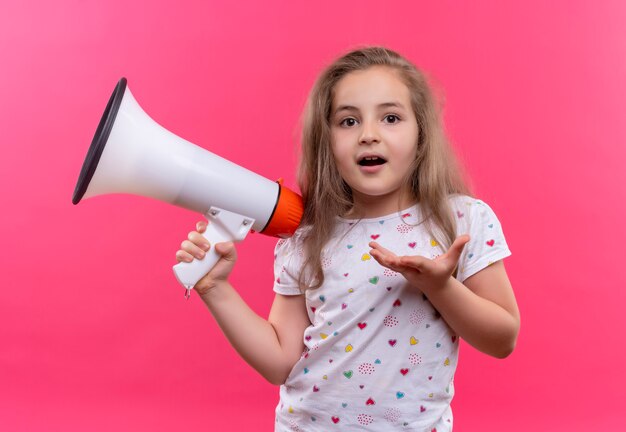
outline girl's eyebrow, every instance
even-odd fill
[[[358,111],[358,108],[355,107],[350,105],[340,105],[334,110],[334,114],[336,114],[343,111]]]
[[[399,102],[393,101],[379,104],[376,108],[398,108],[405,109],[404,105]],[[351,111],[349,112],[357,111],[358,113],[359,109],[357,107],[349,105],[341,105],[337,107],[338,108],[334,111],[334,115],[342,111]]]
[[[399,102],[393,101],[392,102],[388,102],[384,103],[378,105],[379,108],[401,108],[405,109],[404,105]]]

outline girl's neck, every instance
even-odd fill
[[[376,218],[389,215],[407,208],[417,203],[413,197],[405,196],[399,198],[394,196],[394,199],[386,199],[379,197],[359,197],[355,195],[354,198],[354,204],[343,217],[349,219],[365,219]]]

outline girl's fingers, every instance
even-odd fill
[[[381,246],[375,242],[370,242],[369,245],[372,249],[369,251],[370,255],[376,259],[380,264],[386,265],[390,257],[395,256],[394,254]]]
[[[192,262],[194,258],[193,256],[183,250],[178,250],[176,253],[176,260],[179,262]]]
[[[415,269],[419,270],[423,270],[430,260],[421,256],[417,255],[411,256],[404,256],[399,258],[401,265]]]
[[[224,259],[228,261],[236,261],[237,255],[236,249],[233,242],[224,242],[222,243],[217,243],[215,246],[216,250],[222,257]]]
[[[204,220],[203,220],[196,222],[196,228],[197,232],[202,233],[205,231],[208,225],[208,222]]]
[[[381,264],[383,265],[387,265],[388,261],[385,255],[380,252],[380,251],[373,249],[374,250],[370,250],[369,254]]]
[[[196,231],[193,231],[188,234],[188,240],[195,244],[197,246],[204,251],[208,251],[210,247],[210,245],[206,238],[203,235]]]
[[[208,224],[207,221],[199,221],[196,225],[196,231],[192,231],[187,235],[187,239],[180,244],[180,249],[176,253],[176,260],[179,262],[190,262],[196,259],[203,259],[207,251],[212,247],[205,237],[201,234],[205,231]]]
[[[369,254],[382,264],[386,266],[393,265],[397,265],[397,257],[394,253],[375,242],[370,242],[369,245],[372,249]]]
[[[466,244],[469,242],[470,238],[471,237],[467,234],[460,236],[456,238],[453,244],[450,249],[455,249],[453,250],[458,251],[458,253],[459,257],[461,253]]]
[[[369,243],[369,246],[374,250],[378,251],[384,255],[387,256],[395,256],[395,254],[382,246],[376,242],[373,241]]]
[[[396,255],[389,251],[383,248],[386,252],[386,253],[375,248],[370,251],[370,255],[380,264],[392,270],[397,272],[401,272],[404,268],[400,264],[399,259]]]
[[[189,240],[186,240],[181,243],[181,250],[194,257],[195,258],[200,259],[204,258],[205,255],[205,251],[199,247],[193,242]]]
[[[441,258],[447,258],[451,260],[456,264],[460,258],[462,252],[465,246],[470,240],[470,236],[466,234],[458,237],[455,240],[448,250]]]
[[[178,262],[190,262],[194,259],[203,259],[207,252],[210,248],[210,244],[202,234],[206,229],[208,225],[208,221],[198,221],[196,224],[196,231],[191,231],[188,235],[188,239],[183,241],[181,244],[181,249],[176,252],[176,258]]]

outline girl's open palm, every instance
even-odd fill
[[[416,255],[412,256],[397,256],[392,252],[375,242],[370,242],[369,245],[372,249],[369,254],[376,259],[383,266],[400,273],[408,280],[410,284],[425,293],[434,290],[442,288],[454,272],[464,247],[470,239],[469,235],[462,235],[457,238],[446,253],[433,259],[429,259],[425,257]]]

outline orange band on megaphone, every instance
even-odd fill
[[[282,238],[292,236],[300,224],[303,213],[303,204],[301,196],[289,189],[283,186],[279,180],[279,195],[274,212],[266,226],[261,232],[263,234]]]

